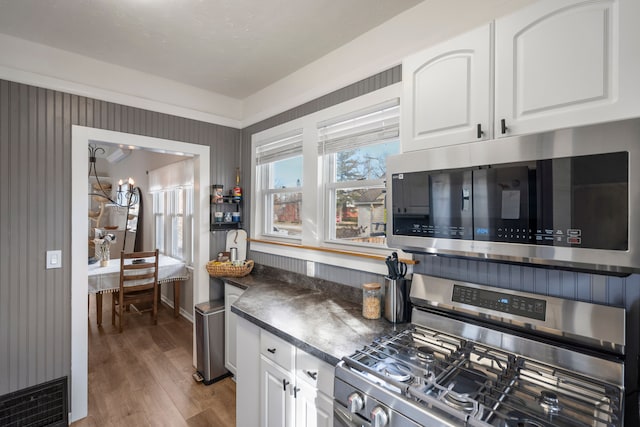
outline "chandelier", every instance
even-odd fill
[[[119,179],[117,195],[115,201],[111,196],[111,186],[104,185],[99,179],[96,168],[96,153],[106,153],[102,147],[98,147],[94,144],[89,144],[89,177],[93,177],[96,183],[92,187],[92,191],[88,194],[91,196],[98,196],[108,200],[108,202],[117,206],[129,209],[136,205],[139,201],[139,191],[134,185],[134,180],[129,177],[126,183]]]

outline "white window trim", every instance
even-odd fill
[[[257,151],[259,146],[266,145],[281,140],[300,136],[302,139],[302,128],[296,128],[283,134],[278,134],[261,139],[254,147],[252,151],[252,157],[253,165],[252,172],[255,192],[253,200],[260,200],[261,203],[254,203],[253,206],[257,206],[260,210],[260,214],[255,216],[256,221],[260,221],[259,234],[261,238],[292,243],[301,243],[301,236],[278,235],[269,230],[273,223],[269,219],[266,213],[267,206],[272,207],[268,200],[273,194],[290,193],[296,193],[301,192],[301,187],[275,188],[270,187],[263,190],[264,183],[269,182],[273,171],[265,167],[260,167],[260,174],[256,174],[256,169],[259,165],[257,159]],[[271,165],[276,161],[298,156],[303,154],[302,147],[299,147],[300,153],[293,156],[288,156],[284,158],[279,158],[263,163],[262,166]],[[253,224],[252,229],[256,228],[257,222]]]
[[[263,235],[264,201],[259,199],[264,195],[258,189],[259,179],[256,175],[256,149],[259,144],[297,129],[303,129],[303,175],[302,196],[303,200],[301,216],[303,220],[302,236],[294,241],[306,246],[344,249],[352,245],[343,242],[337,243],[324,240],[326,235],[324,217],[326,199],[324,184],[321,180],[322,160],[318,155],[317,148],[318,134],[317,125],[322,121],[387,101],[389,99],[401,97],[401,83],[397,83],[373,92],[252,135],[251,167],[252,179],[256,191],[252,191],[251,202],[254,209],[249,219],[251,226],[251,239],[266,239],[273,241],[282,241],[291,243],[292,239],[284,239]],[[345,266],[345,255],[289,247],[257,242],[252,242],[250,250],[339,266]],[[382,262],[365,258],[351,257],[348,262],[349,268],[370,271],[379,274],[387,274],[386,265]],[[394,249],[368,246],[354,245],[355,250],[377,255],[389,255]]]

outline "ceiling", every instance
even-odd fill
[[[0,0],[0,33],[24,39],[170,79],[238,99],[243,99],[334,50],[403,11],[418,4],[421,0],[111,0]]]

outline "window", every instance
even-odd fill
[[[325,220],[326,240],[333,242],[373,245],[386,245],[386,206],[385,199],[386,157],[400,152],[399,135],[399,100],[395,99],[390,101],[324,121],[318,124],[318,153],[322,160],[325,192]]]
[[[155,246],[160,252],[172,257],[183,260],[189,264],[193,262],[194,245],[193,238],[194,229],[193,212],[194,193],[193,188],[193,162],[192,159],[172,164],[149,172],[149,178],[150,188],[153,198],[154,236]]]
[[[155,247],[161,252],[169,256],[191,263],[193,259],[193,187],[183,187],[153,192],[153,204]]]
[[[397,83],[261,131],[252,135],[251,154],[253,189],[251,199],[250,225],[253,251],[342,266],[345,261],[344,256],[330,250],[315,250],[320,247],[385,256],[391,252],[386,245],[385,186],[387,156],[400,152],[399,133],[399,97],[401,93],[401,83]],[[377,260],[357,257],[349,260],[351,267],[385,274],[384,265]]]
[[[302,148],[302,130],[296,130],[292,132],[262,141],[256,149],[257,188],[262,202],[263,216],[262,235],[299,239],[302,232],[301,210],[302,206],[303,165]]]
[[[164,253],[165,241],[164,237],[165,233],[165,193],[160,191],[152,193],[153,201],[154,232],[155,240],[155,247]]]

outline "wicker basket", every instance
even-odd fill
[[[214,260],[207,262],[206,268],[208,272],[211,277],[243,277],[249,274],[252,270],[254,266],[254,260],[249,260],[245,261],[243,265],[238,266],[234,266],[231,262],[220,262]]]

